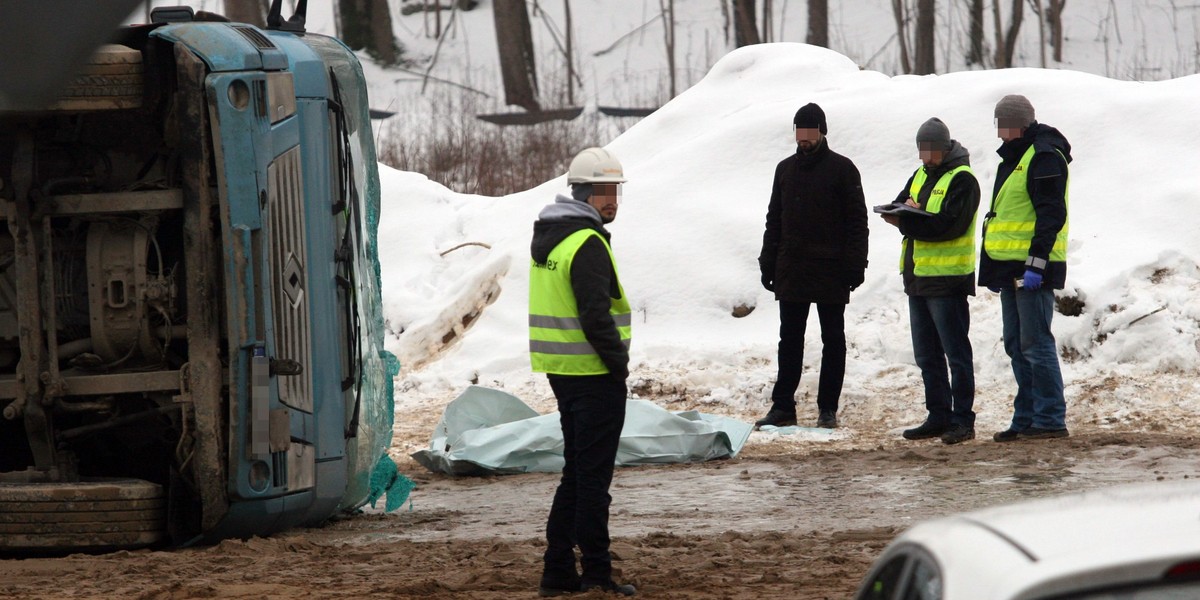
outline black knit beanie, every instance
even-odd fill
[[[821,134],[827,134],[827,126],[825,114],[821,108],[815,103],[809,103],[800,108],[796,113],[794,117],[794,124],[797,128],[810,129],[815,128],[819,130]]]

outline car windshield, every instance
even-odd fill
[[[1184,582],[1168,584],[1155,583],[1137,587],[1124,587],[1114,590],[1103,590],[1057,597],[1053,600],[1192,600],[1200,597],[1200,581],[1193,580]]]

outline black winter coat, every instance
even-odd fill
[[[866,206],[859,172],[851,160],[829,149],[826,138],[812,154],[799,152],[781,161],[776,168],[759,262],[764,281],[772,281],[777,301],[846,304],[852,288],[862,283],[867,262],[868,230]]]
[[[993,192],[993,203],[996,195],[1030,146],[1034,146],[1035,154],[1030,163],[1027,181],[1027,191],[1031,199],[1036,216],[1035,229],[1029,252],[1030,257],[1047,260],[1058,233],[1067,222],[1067,208],[1065,198],[1068,176],[1068,165],[1072,160],[1070,144],[1056,128],[1035,122],[1025,132],[1023,137],[1003,144],[997,151],[1003,161],[999,166]],[[981,247],[979,271],[979,285],[994,288],[1014,288],[1014,279],[1022,277],[1027,268],[1043,273],[1043,286],[1053,289],[1064,289],[1066,277],[1066,262],[1049,262],[1044,270],[1027,266],[1024,260],[1001,261],[992,258]],[[987,224],[985,219],[984,229],[985,237]]]

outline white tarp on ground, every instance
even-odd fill
[[[413,453],[413,458],[431,471],[459,475],[562,471],[563,442],[558,413],[540,415],[516,397],[503,391],[472,385],[447,406],[432,436],[430,449]],[[691,411],[672,413],[644,400],[627,400],[626,415],[616,462],[618,466],[643,464],[696,462],[736,456],[753,429],[753,425],[725,417]]]

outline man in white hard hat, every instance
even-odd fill
[[[561,194],[538,215],[532,240],[529,299],[530,354],[533,371],[546,373],[558,405],[564,439],[564,466],[546,526],[547,545],[538,595],[555,596],[596,589],[632,597],[635,587],[613,582],[608,527],[609,491],[626,408],[631,316],[630,304],[619,281],[616,264],[604,225],[615,220],[625,176],[615,155],[602,148],[588,148],[576,155],[568,170],[571,196]],[[575,545],[580,548],[582,573],[576,569]]]

